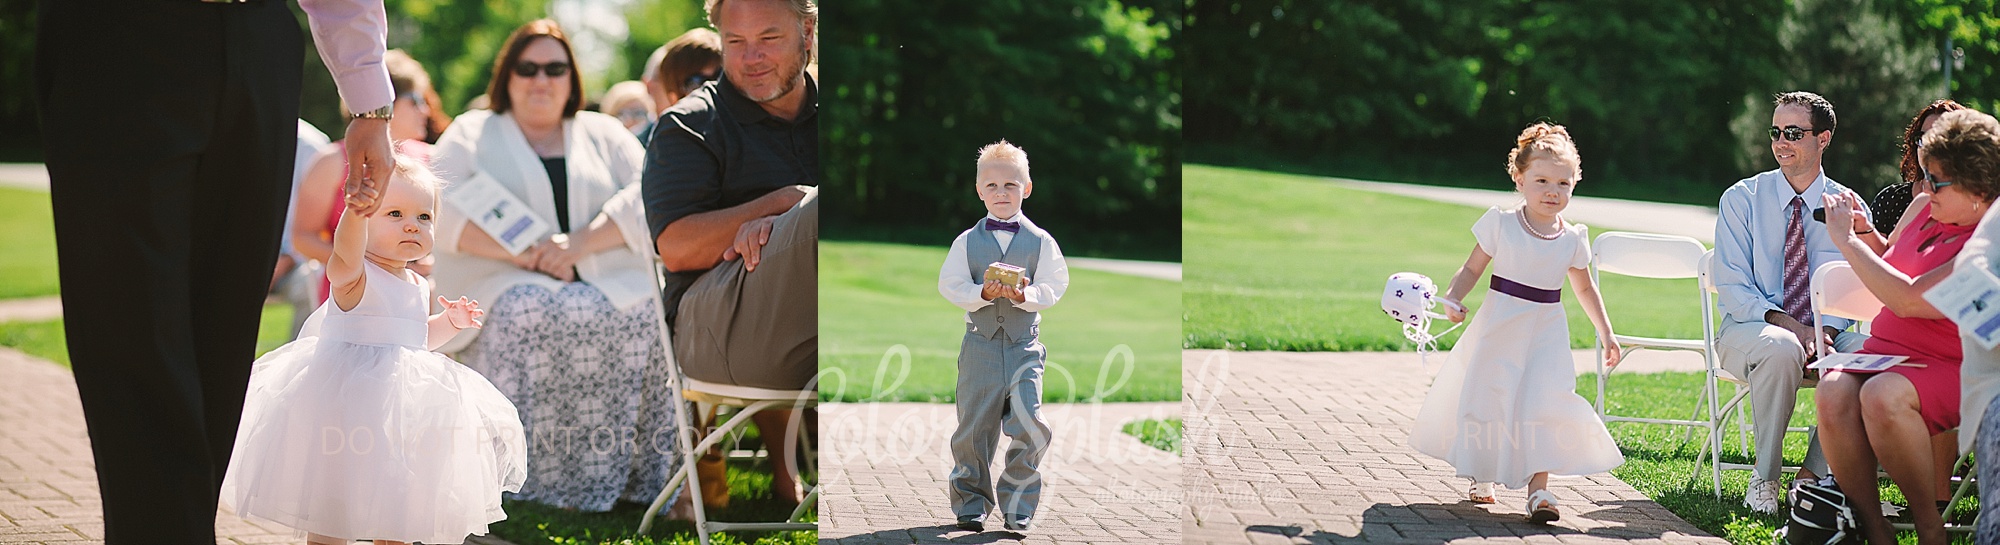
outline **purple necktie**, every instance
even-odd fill
[[[1785,245],[1785,257],[1783,273],[1783,311],[1804,325],[1813,326],[1809,295],[1810,262],[1802,225],[1804,202],[1801,197],[1795,197],[1791,202],[1791,214],[1787,227]]]
[[[1015,222],[1007,222],[997,221],[989,218],[985,220],[984,227],[988,231],[1000,230],[1018,234],[1019,224]]]

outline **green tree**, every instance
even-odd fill
[[[938,244],[984,212],[972,191],[974,151],[980,146],[1004,138],[1024,147],[1032,159],[1036,190],[1028,205],[1030,216],[1062,238],[1071,253],[1114,253],[1171,259],[1178,258],[1180,101],[1177,40],[1181,19],[1177,1],[1125,2],[1107,0],[1054,2],[1021,0],[964,3],[911,0],[857,0],[824,14],[821,113],[826,214],[821,221],[833,231]]]
[[[1780,87],[1771,91],[1806,90],[1820,94],[1834,104],[1839,124],[1825,158],[1826,175],[1872,198],[1874,189],[1900,181],[1901,138],[1912,115],[1940,93],[1936,69],[1929,66],[1936,49],[1911,36],[1918,29],[1897,22],[1889,6],[1870,0],[1797,0],[1797,9],[1786,17],[1778,35],[1783,53],[1776,58],[1784,77]],[[1743,121],[1733,124],[1749,172],[1777,168],[1769,150],[1768,128],[1772,109],[1769,92],[1754,101],[1746,100]]]
[[[627,7],[626,18],[629,29],[628,39],[619,46],[621,61],[613,66],[606,80],[613,82],[638,79],[644,70],[644,63],[654,50],[692,28],[709,26],[700,0],[640,0]]]
[[[35,64],[37,4],[34,0],[0,0],[0,161],[22,161],[41,160],[40,135],[33,68]]]
[[[1910,38],[1929,46],[1941,60],[1946,37],[1958,54],[1962,55],[1952,70],[1952,87],[1948,96],[1976,109],[1991,113],[2000,107],[2000,0],[1903,0],[1889,4],[1895,22],[1906,26]],[[1936,86],[1942,93],[1942,84]]]
[[[422,64],[430,75],[443,104],[436,105],[449,115],[462,114],[469,99],[486,92],[492,65],[507,37],[514,29],[527,22],[546,17],[548,0],[523,0],[511,2],[485,2],[481,0],[384,0],[389,22],[388,47],[402,49]],[[307,39],[305,82],[301,100],[301,117],[338,140],[346,122],[339,117],[340,101],[335,84],[317,53],[316,46]],[[295,4],[294,9],[303,29],[307,19]]]

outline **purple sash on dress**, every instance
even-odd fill
[[[1553,304],[1561,302],[1561,291],[1536,288],[1513,281],[1497,275],[1492,275],[1489,289],[1532,302]]]

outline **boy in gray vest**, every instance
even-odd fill
[[[1028,530],[1039,501],[1042,477],[1037,468],[1051,441],[1051,431],[1039,414],[1046,348],[1038,341],[1039,312],[1059,302],[1069,283],[1066,264],[1054,239],[1020,213],[1022,201],[1033,192],[1027,156],[1022,149],[1003,140],[979,149],[975,190],[990,214],[955,239],[939,275],[939,291],[947,300],[966,310],[966,333],[961,343],[956,391],[958,426],[950,441],[954,464],[949,480],[949,493],[959,529],[983,532],[986,515],[998,505],[1006,530]],[[1012,438],[997,489],[991,474],[991,461],[1001,432]],[[1002,263],[1023,269],[1019,285],[984,278],[990,265]]]

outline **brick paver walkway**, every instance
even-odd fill
[[[960,543],[1179,543],[1181,539],[1181,468],[1178,456],[1145,446],[1119,429],[1126,421],[1179,417],[1179,403],[1048,404],[1042,412],[1057,435],[1043,464],[1045,487],[1035,526],[1025,535],[1001,531],[997,521],[989,521],[987,533],[974,534],[953,528],[945,481],[951,463],[947,441],[956,424],[951,404],[893,403],[849,404],[821,404],[823,448],[820,453],[822,491],[820,543],[855,544]]]
[[[1531,525],[1524,521],[1525,491],[1498,490],[1498,504],[1481,506],[1461,500],[1467,481],[1455,477],[1451,467],[1404,446],[1408,429],[1430,384],[1414,353],[1289,353],[1186,350],[1183,362],[1186,392],[1185,543],[1515,542],[1580,543],[1725,543],[1687,523],[1609,474],[1552,478],[1550,487],[1562,505],[1563,519],[1551,526]]]
[[[64,367],[0,346],[0,544],[34,543],[57,544],[103,543],[101,504],[86,427],[73,375]],[[226,512],[218,512],[216,527],[218,545],[304,543],[303,537],[294,537],[290,528],[264,522],[247,521]],[[473,543],[507,545],[503,540],[484,538]]]

